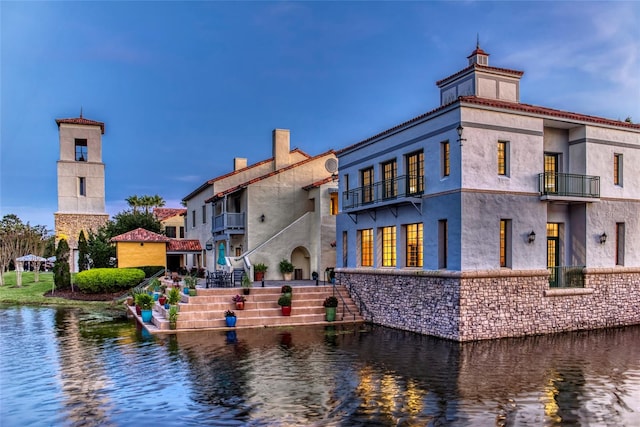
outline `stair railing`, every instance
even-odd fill
[[[132,291],[139,291],[147,287],[152,280],[161,276],[165,274],[166,269],[161,269],[153,275],[145,279],[139,284],[132,288],[126,293],[121,296],[113,299],[116,302],[124,301]]]
[[[335,297],[337,293],[337,296],[342,303],[342,316],[341,320],[344,320],[345,316],[345,312],[347,312],[352,316],[354,321],[356,320],[356,313],[352,312],[350,308],[348,306],[343,296],[340,292],[336,285],[335,280],[332,284],[333,297],[334,295]]]
[[[346,282],[345,286],[349,294],[358,307],[361,314],[366,321],[373,322],[374,320],[374,314],[367,306],[351,281],[348,276],[345,276],[339,273],[337,274],[341,282],[344,277]]]

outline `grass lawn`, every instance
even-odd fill
[[[4,274],[3,281],[4,285],[0,287],[0,303],[11,304],[46,305],[58,305],[101,308],[107,308],[113,306],[113,303],[109,302],[81,301],[65,299],[66,298],[44,297],[45,293],[52,290],[53,284],[53,272],[40,272],[39,277],[39,282],[34,282],[34,272],[22,272],[22,287],[16,287],[16,274],[12,271]]]

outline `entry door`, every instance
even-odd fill
[[[552,193],[557,193],[558,161],[559,155],[555,153],[544,153],[544,189],[546,194]]]
[[[547,223],[547,265],[550,272],[550,286],[554,287],[558,285],[558,273],[560,261],[559,250],[560,250],[559,243],[559,224],[555,223]]]

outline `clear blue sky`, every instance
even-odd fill
[[[490,54],[490,65],[525,71],[521,84],[521,102],[616,119],[640,121],[640,2],[186,2],[1,2],[0,7],[1,54],[0,215],[16,213],[23,221],[53,227],[53,214],[57,210],[56,163],[59,157],[56,118],[78,117],[82,106],[84,118],[105,122],[102,159],[106,164],[107,211],[112,215],[126,208],[125,198],[131,195],[160,194],[170,207],[178,207],[181,199],[207,180],[230,171],[234,157],[247,157],[250,164],[271,156],[271,129],[291,128],[291,145],[313,155],[347,146],[438,106],[438,93],[435,82],[465,67],[479,33],[481,47]]]

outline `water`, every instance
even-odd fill
[[[192,426],[640,426],[640,327],[462,344],[379,327],[316,327],[203,332],[152,337],[130,320],[101,322],[74,309],[25,308],[0,308],[2,323],[0,329],[0,426],[116,426],[134,425]]]

